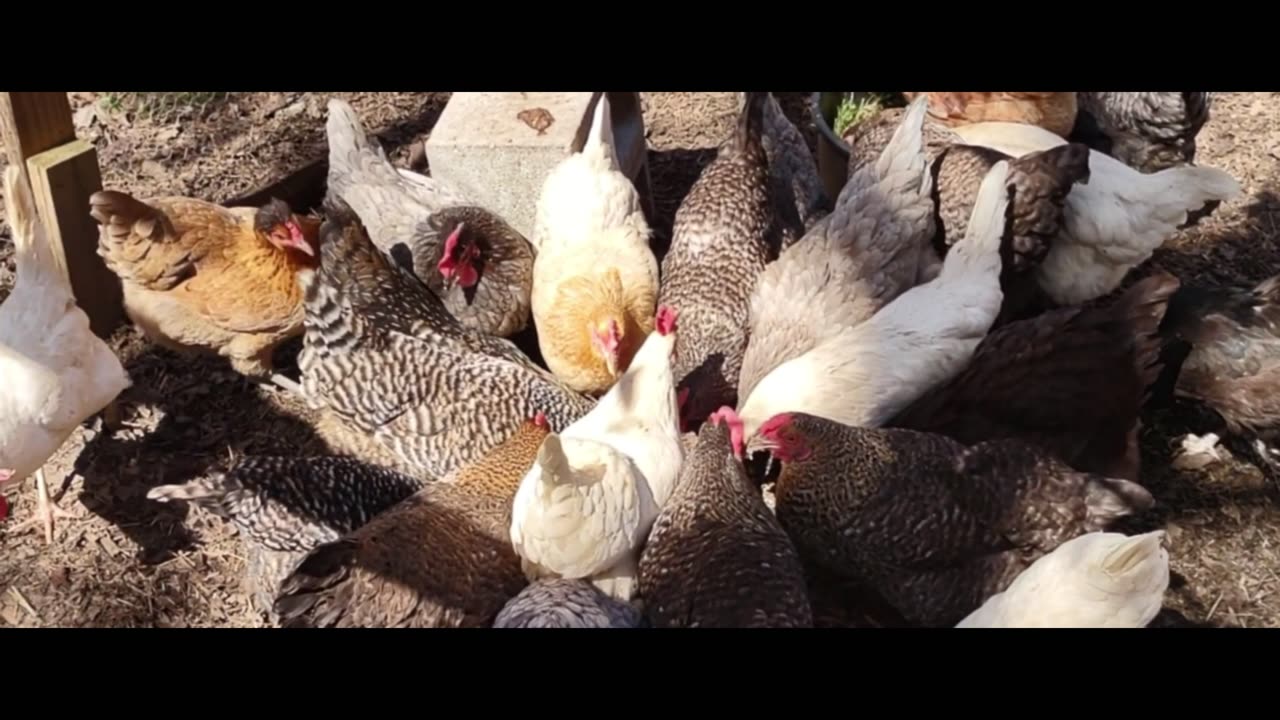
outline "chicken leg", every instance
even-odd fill
[[[36,471],[37,489],[37,506],[35,514],[15,527],[14,532],[23,529],[28,525],[38,522],[43,523],[46,544],[52,544],[54,519],[80,520],[82,516],[64,509],[52,502],[49,494],[43,467]]]

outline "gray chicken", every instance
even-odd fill
[[[813,155],[798,128],[788,119],[779,103],[772,93],[740,93],[739,99],[743,113],[755,95],[765,95],[761,141],[768,160],[770,186],[776,212],[782,225],[782,247],[790,246],[832,209],[832,199],[827,196]]]
[[[399,171],[393,167],[378,144],[370,140],[351,106],[338,98],[329,100],[327,130],[329,149],[328,188],[353,207],[369,230],[373,243],[418,277],[439,296],[450,313],[468,327],[491,335],[510,337],[528,326],[534,252],[528,240],[496,214],[475,204],[457,190],[433,178]]]
[[[647,541],[639,563],[639,590],[646,616],[654,627],[813,627],[813,619],[806,588],[806,580],[797,551],[772,512],[765,505],[759,489],[748,478],[731,445],[728,426],[712,418],[699,432],[697,444],[682,467],[679,483],[657,519]]]
[[[393,264],[371,243],[359,218],[342,200],[330,194],[325,203],[327,219],[321,230],[321,267],[298,275],[305,291],[306,333],[299,361],[304,393],[314,409],[327,408],[353,432],[370,436],[392,451],[417,472],[439,478],[480,459],[512,435],[524,420],[542,411],[557,432],[586,413],[595,402],[576,393],[527,358],[512,343],[465,328],[445,311],[438,298],[409,272]]]
[[[505,605],[493,624],[493,628],[569,628],[624,629],[644,627],[644,619],[635,608],[602,592],[589,582],[574,579],[550,578],[540,580],[529,585]]]
[[[769,93],[748,93],[748,102],[741,112],[734,135],[722,145],[715,160],[704,169],[675,214],[672,243],[662,263],[660,305],[672,306],[679,312],[681,331],[678,336],[673,371],[679,394],[682,429],[695,430],[718,406],[737,404],[736,386],[748,338],[749,296],[762,269],[778,254],[783,230],[770,189],[770,165],[761,141],[763,117],[771,100]]]
[[[249,558],[245,584],[257,610],[268,614],[280,583],[302,556],[317,546],[339,539],[423,488],[426,482],[350,458],[336,457],[297,458],[262,456],[241,458],[230,470],[179,484],[157,486],[149,491],[146,498],[163,503],[185,500],[232,522],[239,529]]]
[[[548,429],[542,415],[521,425],[513,436],[479,462],[428,486],[350,534],[314,548],[282,582],[274,607],[285,627],[487,627],[508,601],[528,583],[509,538],[512,499],[521,480],[532,465]]]
[[[1168,168],[1193,163],[1197,148],[1196,137],[1210,117],[1211,92],[1078,92],[1079,115],[1072,137],[1144,173],[1153,173]]]
[[[1078,472],[1035,448],[1017,441],[991,441],[968,448],[948,438],[909,430],[855,428],[799,412],[771,417],[748,445],[748,450],[767,450],[783,465],[775,487],[777,517],[805,559],[840,576],[865,583],[914,625],[951,627],[1008,584],[1039,557],[1077,535],[1107,528],[1117,519],[1151,507],[1155,500],[1136,483]]]

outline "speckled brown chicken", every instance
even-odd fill
[[[1010,582],[1039,557],[1074,536],[1106,528],[1117,519],[1152,506],[1154,499],[1135,483],[1079,472],[1019,441],[991,441],[968,448],[949,438],[909,430],[857,428],[800,413],[777,415],[766,422],[748,448],[768,450],[783,466],[776,484],[777,517],[804,557],[840,576],[864,582],[914,625],[951,627]]]
[[[1193,162],[1196,154],[1196,137],[1210,117],[1211,92],[1079,92],[1078,96],[1080,111],[1072,136],[1144,173],[1150,173]]]
[[[748,478],[731,445],[728,427],[714,418],[700,429],[697,445],[682,466],[679,484],[654,524],[639,563],[639,590],[647,619],[653,627],[813,627],[813,621],[799,555],[776,518],[765,505],[758,488]]]
[[[159,502],[186,501],[206,509],[232,522],[239,529],[248,559],[246,586],[257,610],[267,613],[280,582],[306,552],[326,542],[331,542],[364,525],[371,518],[414,494],[425,485],[423,481],[350,458],[328,457],[297,458],[262,456],[245,457],[224,473],[217,473],[182,484],[157,486],[148,492],[147,498]]]
[[[892,420],[887,426],[943,434],[967,445],[1001,438],[1018,439],[1040,445],[1077,470],[1137,481],[1139,477],[1139,416],[1149,390],[1159,375],[1164,342],[1158,331],[1170,298],[1179,286],[1178,279],[1160,272],[1133,285],[1111,304],[1056,310],[995,329],[979,345],[969,366],[951,381],[931,390]]]
[[[563,628],[629,629],[645,626],[643,616],[632,606],[608,595],[587,581],[558,578],[547,578],[530,584],[508,603],[497,616],[493,628]]]
[[[330,410],[351,430],[375,438],[420,474],[440,478],[478,460],[507,439],[525,419],[542,410],[556,432],[586,413],[594,404],[534,364],[510,342],[463,327],[413,275],[390,262],[370,241],[360,220],[342,200],[330,194],[325,203],[327,220],[321,231],[321,265],[316,271],[300,273],[307,313],[304,347],[299,357],[304,392],[313,408]]]
[[[374,244],[428,285],[442,300],[448,311],[468,328],[507,338],[528,326],[534,252],[527,239],[496,214],[474,203],[458,190],[432,178],[394,169],[380,146],[370,140],[350,104],[333,98],[328,105],[329,189],[351,205],[368,228]]]
[[[285,627],[489,627],[507,602],[528,584],[508,537],[512,499],[522,477],[532,464],[548,427],[541,416],[520,426],[515,434],[481,461],[467,467],[454,476],[429,485],[348,536],[328,542],[312,551],[283,582],[274,607]]]
[[[1182,346],[1185,357],[1170,365],[1168,373],[1176,373],[1175,394],[1204,403],[1220,415],[1232,433],[1274,444],[1280,437],[1280,278],[1278,274],[1252,287],[1214,287],[1188,284],[1176,293],[1170,303],[1161,331],[1169,340]],[[1269,463],[1276,463],[1276,457],[1264,457]]]
[[[660,304],[673,307],[679,313],[681,330],[678,336],[673,371],[680,397],[682,426],[693,431],[719,406],[737,404],[737,382],[748,337],[750,294],[760,273],[777,254],[783,229],[770,190],[769,162],[761,141],[763,117],[771,100],[768,93],[750,93],[733,136],[722,145],[715,160],[706,167],[685,198],[675,216],[672,242],[662,264]]]

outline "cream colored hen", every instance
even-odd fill
[[[1070,540],[1039,559],[1017,577],[1006,590],[993,596],[955,627],[960,628],[1143,628],[1159,613],[1170,578],[1168,553],[1164,547],[1164,530],[1131,537],[1119,533],[1101,532],[1088,533]]]
[[[581,152],[564,159],[546,178],[537,203],[533,243],[538,252],[534,263],[531,307],[543,356],[550,371],[579,393],[598,394],[606,391],[628,366],[632,357],[652,330],[659,285],[659,265],[649,245],[651,231],[644,216],[638,192],[629,178],[622,172],[614,150],[607,93],[602,93],[595,109],[591,130]]]
[[[4,174],[6,209],[12,228],[18,275],[12,292],[0,307],[0,378],[5,379],[0,391],[0,482],[20,480],[34,473],[37,480],[37,511],[28,523],[43,522],[46,542],[52,542],[54,517],[77,518],[50,502],[43,466],[82,422],[103,409],[131,384],[126,372],[110,348],[90,330],[89,319],[76,303],[69,281],[58,265],[36,212],[30,190],[18,166],[10,165]]]
[[[1061,305],[1081,304],[1110,293],[1118,287],[1130,270],[1146,260],[1188,220],[1188,215],[1213,202],[1229,200],[1241,192],[1240,184],[1226,172],[1211,167],[1179,166],[1146,175],[1103,153],[1090,151],[1088,182],[1076,184],[1066,198],[1062,231],[1054,241],[1052,248],[1036,271],[1038,283],[1053,301]],[[952,128],[966,143],[989,148],[1017,157],[1065,144],[1066,140],[1039,127],[1017,123],[985,122]]]
[[[640,551],[656,518],[673,491],[685,455],[679,430],[676,393],[671,361],[676,339],[674,312],[665,307],[659,310],[656,329],[637,353],[631,367],[591,411],[557,435],[550,435],[543,443],[536,462],[523,479],[513,501],[511,540],[530,580],[552,577],[589,580],[602,591],[625,602],[633,596]]]

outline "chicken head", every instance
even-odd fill
[[[794,413],[782,413],[772,417],[761,425],[757,433],[752,439],[748,446],[751,451],[764,450],[769,452],[774,458],[783,462],[802,461],[808,458],[812,451],[799,428],[793,425]]]
[[[622,341],[622,332],[618,320],[612,317],[595,324],[590,330],[591,347],[604,361],[609,374],[615,378],[620,374],[619,352]]]
[[[280,199],[273,199],[256,212],[254,222],[255,230],[274,246],[285,251],[293,250],[312,258],[316,257],[318,248],[318,223],[307,223],[306,228],[309,232],[304,231],[304,222]]]
[[[454,282],[465,289],[473,286],[480,280],[478,267],[482,255],[481,250],[471,235],[465,222],[458,222],[447,238],[442,256],[437,268],[445,280],[446,290]]]

